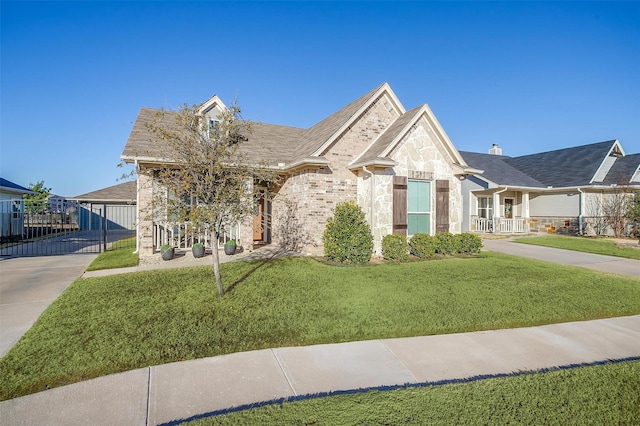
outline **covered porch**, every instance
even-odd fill
[[[529,197],[529,192],[525,191],[509,190],[509,188],[501,188],[503,189],[491,190],[473,191],[470,193],[471,203],[470,231],[480,233],[511,234],[522,234],[530,232]]]

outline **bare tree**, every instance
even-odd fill
[[[616,238],[624,237],[628,222],[627,214],[628,206],[632,199],[632,190],[626,185],[618,185],[613,187],[611,191],[607,192],[601,193],[599,197],[594,198],[592,209],[598,213],[595,219],[597,235],[604,234],[607,228],[610,228]]]
[[[197,106],[183,106],[176,112],[160,111],[148,128],[163,160],[162,165],[154,170],[148,169],[141,172],[152,174],[154,180],[168,191],[152,200],[156,216],[159,210],[163,210],[169,220],[185,222],[193,229],[207,229],[211,236],[213,267],[218,295],[223,295],[224,291],[219,265],[218,240],[231,226],[245,219],[253,210],[255,193],[253,182],[257,180],[271,180],[276,176],[262,167],[250,163],[242,147],[251,131],[251,124],[240,117],[240,108],[235,103],[220,114],[214,122],[200,114]]]
[[[640,192],[636,192],[632,194],[628,204],[627,205],[626,215],[627,219],[631,222],[632,226],[632,231],[633,235],[639,239],[638,244],[640,244]]]

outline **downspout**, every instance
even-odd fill
[[[581,188],[578,187],[577,190],[579,194],[579,235],[583,236],[583,214],[584,214],[583,210],[584,194]]]
[[[502,216],[495,215],[497,211],[499,215],[500,209],[499,211],[500,205],[500,197],[498,196],[497,199],[497,206],[495,202],[494,203],[494,220],[493,233],[496,233],[496,228],[498,224],[496,219]],[[494,196],[505,192],[508,191],[509,187],[506,187],[502,190],[498,191],[493,194],[494,198],[494,201],[496,201],[496,197]]]
[[[134,165],[136,176],[136,249],[133,254],[139,253],[140,229],[140,210],[139,187],[139,178],[138,180],[139,170],[138,161],[136,158],[134,161]]]
[[[367,166],[363,166],[363,172],[368,173],[370,177],[370,189],[369,222],[370,228],[372,233],[374,233],[373,221],[374,207],[374,190],[375,186],[374,184],[375,176],[373,172],[367,169]]]

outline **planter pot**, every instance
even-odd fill
[[[160,252],[163,260],[169,260],[173,259],[175,253],[175,249],[174,248],[170,248],[168,249]]]
[[[231,255],[235,254],[236,249],[236,245],[226,245],[225,244],[224,249],[226,255]]]
[[[205,247],[203,246],[201,247],[192,247],[192,253],[194,258],[200,258],[204,256],[205,252]]]

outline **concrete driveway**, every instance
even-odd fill
[[[42,313],[74,280],[82,275],[86,267],[96,258],[98,254],[71,254],[69,255],[14,258],[0,260],[0,356],[4,356],[9,350],[35,322]]]
[[[518,243],[505,239],[499,239],[495,240],[487,239],[483,240],[484,250],[499,252],[519,256],[586,268],[600,271],[630,276],[640,277],[640,260],[628,259],[617,257],[586,253],[575,251]]]

